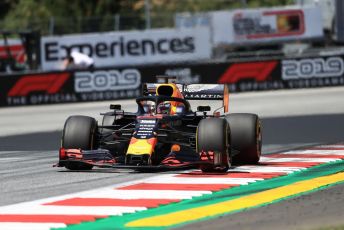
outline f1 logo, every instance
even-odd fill
[[[277,61],[263,61],[261,62],[237,63],[232,64],[219,79],[218,82],[223,84],[224,83],[236,83],[240,81],[241,80],[248,80],[253,79],[257,81],[257,82],[266,81],[277,64]]]
[[[8,93],[9,98],[10,97],[21,96],[27,96],[29,93],[37,91],[44,91],[48,94],[53,94],[58,93],[61,88],[65,82],[66,82],[70,75],[69,73],[55,73],[57,74],[37,75],[28,75],[20,78]]]

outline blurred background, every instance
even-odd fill
[[[39,30],[42,35],[85,33],[125,30],[171,27],[175,27],[176,14],[183,12],[193,14],[222,10],[231,10],[241,8],[247,8],[268,7],[290,5],[297,3],[293,0],[265,0],[261,1],[255,0],[217,0],[213,1],[197,0],[184,0],[180,1],[168,0],[99,0],[87,1],[77,0],[72,2],[65,0],[58,1],[40,0],[2,0],[0,4],[0,12],[1,28],[8,30],[26,29],[33,30]]]
[[[0,83],[2,87],[0,98],[0,106],[4,106],[118,99],[139,96],[141,82],[154,82],[156,75],[166,75],[177,76],[179,81],[187,83],[228,83],[232,92],[342,85],[344,69],[343,54],[344,28],[341,22],[344,9],[344,3],[339,0],[239,0],[217,0],[213,1],[199,0],[115,0],[71,1],[29,0],[0,0]]]

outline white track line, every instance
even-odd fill
[[[210,178],[205,178],[197,177],[193,178],[185,177],[187,178],[175,177],[171,178],[167,177],[163,178],[158,178],[146,181],[148,182],[146,183],[151,183],[172,184],[210,184],[208,185],[215,184],[230,184],[245,185],[249,183],[255,182],[258,180],[264,180],[261,178],[218,178],[214,177]]]
[[[239,166],[230,169],[229,172],[230,174],[230,171],[234,171],[249,172],[258,172],[262,173],[266,172],[271,173],[281,173],[279,172],[290,173],[295,171],[299,171],[306,168],[302,167],[281,167],[263,166]]]
[[[17,208],[9,207],[2,207],[0,210],[0,214],[14,214],[23,215],[27,214],[42,215],[46,214],[53,215],[104,215],[108,216],[113,215],[121,215],[125,213],[133,213],[137,211],[146,210],[146,207],[133,207],[111,206],[94,206],[90,207],[80,206],[70,206],[48,205],[44,206],[44,205],[33,206],[23,205],[17,205]]]
[[[260,159],[260,163],[269,162],[279,162],[283,163],[288,162],[314,162],[321,163],[330,162],[338,160],[342,160],[338,158],[281,158],[267,157],[261,156]]]
[[[339,144],[335,145],[323,145],[315,146],[315,148],[343,148],[344,150],[344,145],[340,145]]]
[[[316,150],[309,149],[311,150],[299,150],[289,151],[281,153],[282,155],[285,154],[308,154],[325,155],[343,155],[344,157],[344,150]]]
[[[10,222],[0,222],[0,229],[5,230],[24,230],[22,229],[29,230],[49,230],[52,228],[63,228],[67,226],[66,224],[60,223],[32,223]]]
[[[1,163],[12,162],[27,160],[30,158],[26,158],[12,157],[7,157],[5,158],[0,158],[0,161]]]
[[[201,196],[205,194],[211,194],[211,192],[209,191],[187,191],[165,190],[115,190],[105,189],[107,190],[100,191],[96,193],[92,192],[80,194],[78,197],[83,198],[98,198],[121,199],[172,199],[170,198],[177,199],[190,199],[193,197]]]

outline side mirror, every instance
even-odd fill
[[[121,105],[119,104],[110,104],[110,110],[121,110]]]
[[[204,112],[211,111],[211,107],[209,106],[198,106],[197,109],[197,111],[202,112]]]

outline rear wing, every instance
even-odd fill
[[[184,99],[189,100],[222,100],[223,104],[224,112],[228,112],[229,96],[229,90],[227,85],[223,84],[187,84],[189,85],[183,84],[175,84],[178,88],[180,92],[184,97]],[[143,96],[152,96],[156,94],[157,87],[162,84],[156,83],[143,83]]]

